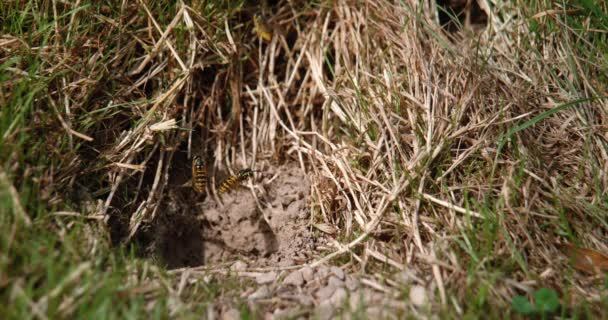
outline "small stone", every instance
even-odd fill
[[[286,267],[291,266],[295,264],[293,260],[291,259],[285,259],[281,261],[278,264],[279,267]]]
[[[231,267],[232,270],[237,271],[242,271],[246,269],[247,268],[247,264],[244,262],[240,261],[236,261]]]
[[[376,306],[371,306],[365,309],[365,311],[367,316],[371,318],[369,319],[377,318],[375,319],[384,318],[383,316],[385,311],[384,307]]]
[[[301,273],[303,278],[306,282],[309,282],[313,280],[314,272],[313,270],[310,266],[306,265],[301,269]]]
[[[266,317],[269,319],[284,319],[289,318],[290,315],[294,313],[294,310],[286,309],[281,309],[279,308],[275,310],[270,317]]]
[[[376,294],[370,290],[365,288],[362,288],[350,294],[350,303],[351,309],[355,309],[374,305],[379,303],[384,295],[380,293]]]
[[[410,289],[409,296],[411,302],[416,306],[421,306],[425,304],[427,299],[426,290],[423,286],[415,285]]]
[[[332,296],[336,289],[336,287],[332,286],[327,286],[318,290],[315,294],[318,299],[322,301],[329,299]]]
[[[386,298],[385,294],[378,292],[370,290],[366,290],[364,291],[365,301],[369,304],[381,304],[384,298],[385,299]]]
[[[333,319],[336,310],[333,306],[332,304],[327,301],[326,301],[322,303],[321,303],[317,309],[316,313],[318,317],[318,319],[325,320]]]
[[[277,273],[273,271],[274,272],[270,272],[259,275],[256,278],[256,282],[259,284],[264,284],[271,283],[275,281],[277,277]]]
[[[355,293],[351,293],[349,300],[350,308],[352,310],[357,310],[364,305],[365,302],[363,297],[361,293],[359,292],[353,292]]]
[[[335,288],[345,287],[344,286],[344,282],[336,277],[335,276],[331,276],[328,281],[328,286],[332,286]]]
[[[241,319],[241,315],[239,310],[234,308],[232,308],[223,313],[221,317],[222,320],[236,320]]]
[[[338,278],[341,280],[343,280],[345,279],[345,275],[344,271],[341,268],[334,266],[333,265],[330,269],[333,274]]]
[[[346,299],[347,299],[348,295],[346,290],[342,288],[338,288],[331,297],[330,300],[333,306],[337,307],[341,307]]]
[[[295,270],[286,277],[283,282],[284,285],[293,285],[299,287],[303,285],[304,281],[303,275],[301,270]]]
[[[315,274],[315,277],[318,279],[326,278],[329,273],[328,269],[324,267],[320,267],[322,268],[318,268]]]
[[[355,278],[351,276],[347,276],[345,282],[346,288],[351,291],[355,291],[358,287],[359,285],[359,281],[355,279]]]
[[[400,272],[395,275],[395,279],[399,282],[403,284],[411,284],[414,279],[414,278],[410,271],[404,271]]]
[[[248,297],[250,299],[248,300],[253,300],[264,299],[270,297],[271,293],[269,288],[267,287],[269,286],[262,286]]]
[[[312,306],[314,303],[314,299],[308,294],[304,294],[297,296],[296,300],[298,301],[300,305],[305,306]]]

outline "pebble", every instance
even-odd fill
[[[365,301],[360,292],[356,292],[352,294],[351,293],[349,300],[349,302],[351,310],[357,310],[365,305]]]
[[[271,317],[264,317],[267,319],[286,319],[290,318],[290,315],[294,313],[294,310],[286,309],[280,309],[281,308],[274,310],[274,312],[269,316]]]
[[[386,318],[385,309],[385,307],[377,306],[371,306],[367,308],[366,308],[365,312],[367,316],[371,319],[377,318],[376,319],[382,318]]]
[[[331,269],[330,269],[333,274],[341,280],[343,280],[345,279],[345,275],[344,271],[340,268],[336,266],[332,266]]]
[[[267,287],[269,286],[263,286],[259,288],[247,298],[250,300],[264,299],[270,297],[271,293],[269,288]]]
[[[297,296],[296,300],[298,301],[300,305],[305,306],[310,306],[314,305],[314,299],[308,294],[304,294]]]
[[[336,289],[336,287],[328,285],[318,290],[317,291],[315,294],[318,299],[322,301],[329,299],[332,296]]]
[[[351,276],[347,276],[345,281],[345,285],[348,290],[353,291],[355,291],[359,286],[359,281],[355,279],[355,278]]]
[[[283,285],[293,285],[299,287],[303,285],[304,281],[303,275],[301,270],[296,270],[292,272],[283,280]]]
[[[278,266],[282,267],[286,267],[294,265],[294,260],[290,259],[284,259],[278,263]]]
[[[401,271],[395,275],[395,280],[396,280],[402,284],[410,284],[415,280],[415,276],[410,272],[412,271]]]
[[[236,261],[231,267],[232,270],[239,271],[245,270],[247,268],[247,264],[244,262],[240,261]]]
[[[312,281],[314,276],[314,272],[312,268],[310,266],[306,265],[301,269],[301,273],[303,278],[306,282],[308,282]]]
[[[346,290],[342,288],[338,288],[338,290],[337,288],[332,296],[331,296],[330,301],[334,307],[341,307],[348,296],[348,294]]]
[[[325,320],[333,319],[336,310],[334,306],[330,303],[328,301],[324,301],[326,302],[321,303],[317,309],[316,314],[318,319]]]
[[[415,285],[410,289],[409,296],[411,302],[416,306],[421,306],[425,304],[426,304],[427,299],[426,290],[423,286]]]
[[[241,319],[241,315],[239,310],[234,308],[232,308],[223,313],[221,317],[222,320],[236,320]]]
[[[315,276],[317,279],[322,278],[320,279],[327,277],[327,276],[329,273],[328,269],[324,267],[322,267],[317,269]]]
[[[331,276],[328,281],[328,286],[331,286],[335,288],[344,287],[344,282],[338,278],[334,276]]]
[[[271,283],[275,281],[277,277],[277,273],[273,271],[274,272],[270,272],[258,275],[256,278],[256,282],[259,284],[264,284]]]
[[[356,309],[362,307],[375,305],[379,304],[384,296],[382,293],[376,293],[370,290],[363,288],[354,293],[350,294],[350,305],[351,309]]]

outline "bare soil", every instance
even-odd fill
[[[192,195],[188,199],[173,197],[166,203],[165,219],[159,219],[157,241],[154,242],[152,252],[159,252],[163,261],[171,268],[190,267],[236,260],[245,260],[249,266],[261,267],[268,266],[289,266],[306,262],[311,259],[311,253],[314,247],[314,238],[309,227],[309,209],[310,183],[304,173],[295,164],[288,164],[257,173],[250,186],[241,186],[219,197],[204,195],[200,196]],[[192,193],[189,189],[180,193]]]

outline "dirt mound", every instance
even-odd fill
[[[158,253],[169,268],[175,268],[246,259],[250,266],[286,266],[308,261],[314,240],[308,227],[309,215],[308,205],[310,190],[310,183],[304,173],[293,164],[284,166],[258,173],[249,186],[242,186],[223,195],[219,199],[213,196],[207,196],[201,203],[191,198],[173,197],[166,206],[166,217],[159,220],[157,238],[154,244]]]

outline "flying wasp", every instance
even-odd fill
[[[224,180],[219,186],[218,188],[219,194],[223,194],[232,190],[236,188],[237,184],[241,183],[247,179],[252,176],[254,171],[248,168],[247,169],[243,169],[239,171],[236,175],[233,175]]]
[[[266,41],[270,42],[272,39],[273,34],[271,29],[261,16],[257,15],[254,15],[253,20],[254,24],[254,28],[256,35]]]
[[[192,185],[195,190],[199,193],[201,193],[205,191],[206,184],[207,180],[207,169],[205,165],[204,160],[198,155],[193,158],[192,167]]]

